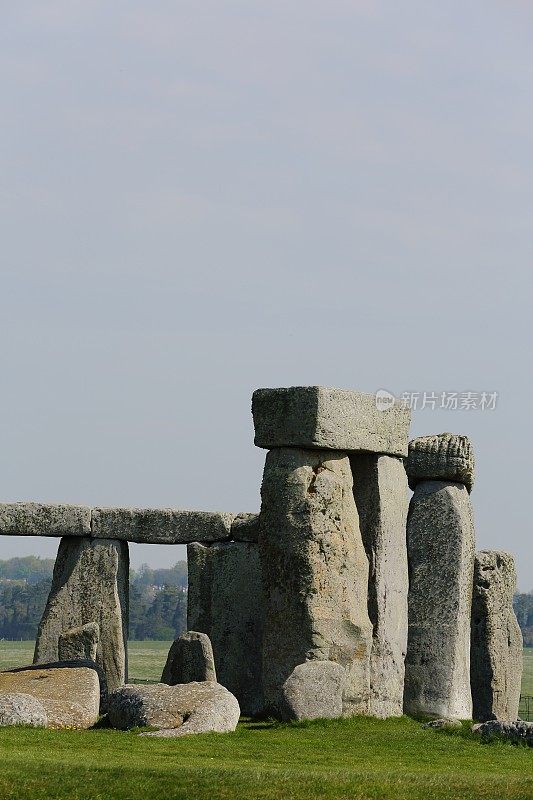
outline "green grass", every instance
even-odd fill
[[[522,680],[522,694],[525,695],[533,696],[533,648],[524,648],[524,668]]]
[[[0,774],[0,797],[12,800],[20,798],[67,800],[144,800],[148,798],[205,800],[247,797],[262,800],[303,800],[327,798],[387,798],[417,800],[462,800],[492,799],[521,800],[533,798],[533,753],[529,749],[501,743],[482,744],[465,734],[424,730],[420,724],[406,718],[384,721],[367,718],[289,725],[242,723],[235,734],[193,736],[173,740],[140,738],[134,734],[103,729],[84,732],[57,732],[10,728],[0,730],[1,769]]]
[[[128,646],[129,666],[129,675],[131,679],[150,680],[158,681],[161,676],[171,642],[153,641],[130,641]],[[34,642],[24,641],[20,642],[0,641],[0,670],[31,664],[33,659]]]

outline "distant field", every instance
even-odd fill
[[[129,675],[131,679],[159,681],[171,642],[165,641],[129,641]],[[0,670],[32,663],[34,642],[18,642],[0,641]],[[533,648],[524,648],[524,670],[522,684],[522,694],[533,696]]]
[[[159,681],[164,666],[171,642],[157,641],[131,641],[128,646],[129,660],[129,673],[130,679],[149,680]],[[7,669],[18,666],[23,666],[32,663],[34,647],[34,641],[13,642],[9,641],[0,641],[0,669]]]

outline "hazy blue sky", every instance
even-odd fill
[[[471,435],[477,454],[477,482],[473,494],[479,547],[507,548],[517,555],[521,588],[533,589],[530,450],[533,389],[530,355],[533,182],[533,7],[528,2],[358,2],[354,0],[114,2],[3,2],[0,37],[1,129],[0,496],[4,499],[187,507],[218,510],[257,510],[264,452],[254,448],[249,402],[254,387],[315,383],[372,391],[499,391],[496,411],[415,411],[412,435],[448,430]],[[57,540],[3,539],[0,556],[55,552]],[[132,547],[133,563],[165,564],[183,556],[183,548]]]

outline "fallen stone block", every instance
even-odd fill
[[[322,718],[340,718],[343,713],[343,694],[345,674],[344,668],[339,664],[333,661],[307,661],[297,666],[285,682],[282,689],[283,702],[282,711],[282,718],[288,720],[300,720]]]
[[[423,481],[417,485],[410,503],[407,528],[407,542],[410,578],[408,601],[408,645],[405,666],[404,711],[411,715],[469,719],[472,715],[470,683],[470,628],[474,558],[474,530],[469,496],[466,487],[457,482]]]
[[[267,453],[263,479],[259,546],[265,596],[265,622],[263,638],[263,684],[266,708],[272,715],[283,716],[283,686],[295,668],[308,660],[335,661],[345,669],[343,713],[347,715],[366,712],[369,695],[369,667],[372,642],[372,627],[367,612],[368,564],[360,533],[358,515],[352,491],[352,477],[348,457],[342,453],[282,448]]]
[[[48,717],[45,709],[41,702],[31,695],[18,692],[6,693],[2,692],[0,695],[0,727],[19,725],[27,725],[35,727],[46,727],[48,724]]]
[[[515,744],[526,743],[528,746],[533,747],[533,722],[529,722],[520,720],[509,722],[498,720],[492,720],[482,723],[472,725],[472,732],[485,739],[500,738],[506,739]]]
[[[255,445],[268,449],[286,447],[340,451],[347,452],[368,451],[400,456],[407,456],[410,411],[398,405],[393,405],[386,410],[378,410],[375,396],[354,391],[313,386],[255,390],[252,399],[252,411],[255,429]]]
[[[51,728],[90,728],[98,721],[100,702],[100,683],[97,672],[93,669],[85,667],[66,667],[22,669],[0,673],[0,693],[20,693],[30,695],[41,703],[47,715],[47,725]]]
[[[95,622],[72,628],[64,632],[59,636],[58,645],[58,656],[60,661],[65,661],[83,659],[96,660],[99,637],[99,625]]]
[[[255,542],[227,542],[208,546],[198,543],[190,544],[187,549],[188,571],[188,601],[187,624],[189,629],[207,634],[211,642],[218,681],[236,696],[244,714],[255,715],[263,709],[263,698],[261,672],[261,650],[264,612],[263,591],[258,546]]]
[[[43,536],[57,537],[70,536],[89,536],[91,532],[91,511],[90,507],[61,504],[47,504],[32,502],[18,502],[16,503],[0,503],[0,535]]]
[[[98,623],[100,634],[95,661],[102,667],[110,691],[123,684],[127,678],[127,641],[129,590],[129,565],[128,546],[126,542],[66,537],[61,540],[54,569],[51,591],[38,630],[34,659],[34,663],[53,662],[59,659],[59,638],[66,630],[92,622]]]
[[[193,682],[182,685],[170,686],[163,684],[140,686],[128,684],[112,693],[109,702],[108,718],[112,726],[121,729],[148,726],[158,728],[158,732],[142,735],[181,736],[194,733],[235,731],[240,715],[239,704],[234,696],[225,688],[215,682]]]
[[[481,721],[494,720],[515,721],[518,717],[523,661],[523,646],[522,635],[513,608],[513,597],[516,590],[516,572],[512,555],[506,552],[490,551],[479,551],[475,557],[471,631],[471,683],[474,719]]]
[[[402,459],[385,455],[362,453],[349,457],[354,483],[353,491],[358,511],[362,538],[369,563],[368,598],[368,611],[373,630],[370,664],[370,692],[368,714],[382,718],[403,715],[404,663],[407,646],[408,617],[407,602],[409,584],[406,539],[406,524],[408,504],[407,477]]]
[[[174,641],[170,649],[161,679],[161,683],[171,685],[208,681],[217,682],[212,646],[209,638],[206,634],[193,631],[187,631]]]
[[[209,542],[229,540],[231,527],[234,515],[229,513],[190,511],[173,509],[103,508],[94,508],[92,516],[92,536],[97,538],[127,540],[131,542],[159,544],[185,544],[196,541]]]
[[[470,493],[473,485],[475,464],[473,448],[468,437],[449,433],[443,433],[436,435],[418,437],[409,442],[409,448],[406,469],[410,486],[413,490],[421,480],[437,480],[454,481],[464,484]]]
[[[462,725],[460,720],[448,718],[441,718],[437,719],[431,720],[421,726],[426,729],[447,730],[460,729]]]

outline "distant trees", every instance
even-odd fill
[[[521,629],[523,634],[524,642],[525,646],[533,647],[533,591],[526,593],[519,593],[515,594],[513,602],[514,609]]]
[[[167,569],[152,569],[145,565],[138,570],[130,570],[130,617],[129,636],[133,639],[173,639],[186,629],[187,587],[187,563],[182,561]],[[0,639],[28,640],[35,639],[39,622],[44,610],[51,584],[54,560],[31,556],[0,561]]]

